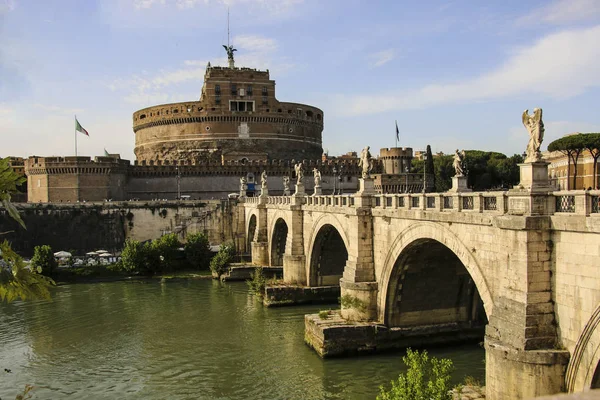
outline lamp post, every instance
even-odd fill
[[[339,171],[338,177],[339,185],[339,194],[342,195],[343,195],[343,180],[342,178],[343,166],[340,166]]]
[[[423,193],[426,193],[426,176],[427,156],[426,152],[424,152],[423,159],[424,164],[423,167]]]
[[[181,197],[180,188],[180,177],[179,168],[177,165],[176,168],[177,176],[176,174],[177,184],[177,199],[178,201]]]
[[[336,176],[337,170],[334,165],[332,170],[333,174],[333,195],[337,194],[336,193]]]

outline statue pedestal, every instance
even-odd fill
[[[303,196],[306,194],[305,191],[304,184],[301,182],[296,184],[296,189],[294,195],[295,196]]]
[[[357,193],[357,194],[362,195],[372,195],[376,194],[376,192],[374,188],[374,179],[369,177],[367,178],[360,178],[359,181],[359,189]]]
[[[548,165],[551,163],[544,161],[539,161],[537,162],[518,164],[520,168],[520,181],[519,185],[514,187],[514,189],[525,189],[531,191],[552,191],[548,177]]]
[[[467,176],[455,176],[453,177],[452,178],[452,188],[448,190],[450,191],[448,192],[457,192],[455,193],[464,192],[471,192],[472,190],[467,187]]]
[[[322,195],[322,187],[320,186],[315,186],[313,195]]]
[[[269,196],[268,188],[264,187],[261,187],[261,192],[260,197],[265,197]]]
[[[508,213],[512,215],[526,215],[524,216],[546,215],[550,214],[553,208],[553,197],[548,195],[553,189],[548,178],[548,162],[543,161],[537,162],[519,164],[520,170],[520,183],[512,189],[508,191]]]
[[[284,188],[283,195],[284,196],[290,196],[290,190],[291,189],[287,188],[285,190]]]

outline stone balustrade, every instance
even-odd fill
[[[509,191],[499,191],[497,192],[465,192],[378,194],[367,196],[370,200],[362,203],[376,209],[420,210],[426,211],[449,212],[480,213],[500,215],[510,213],[507,199]],[[556,191],[548,194],[555,198],[551,201],[550,214],[571,215],[600,215],[600,190],[591,191],[574,190],[570,191]],[[306,208],[317,207],[356,207],[355,199],[358,194],[348,194],[344,195],[327,195],[281,196],[247,197],[242,200],[249,204],[288,205],[293,204],[304,204]],[[301,198],[300,202],[291,200]]]

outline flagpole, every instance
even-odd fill
[[[398,146],[398,141],[397,120],[395,120],[396,127],[396,131],[395,138],[396,139],[395,144],[396,149]]]
[[[75,122],[74,126],[75,132],[75,155],[77,158],[77,132],[76,115],[74,116],[75,118]]]

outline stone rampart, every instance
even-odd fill
[[[183,241],[188,234],[199,232],[207,232],[211,244],[219,244],[229,240],[237,241],[239,227],[236,206],[228,201],[212,201],[132,202],[61,204],[18,204],[17,207],[27,227],[26,231],[8,216],[5,210],[0,210],[0,231],[9,233],[4,236],[21,255],[32,256],[34,246],[48,244],[55,250],[74,250],[77,255],[90,251],[104,249],[114,252],[121,251],[125,240],[129,238],[141,241],[157,238],[166,233],[176,232]]]

